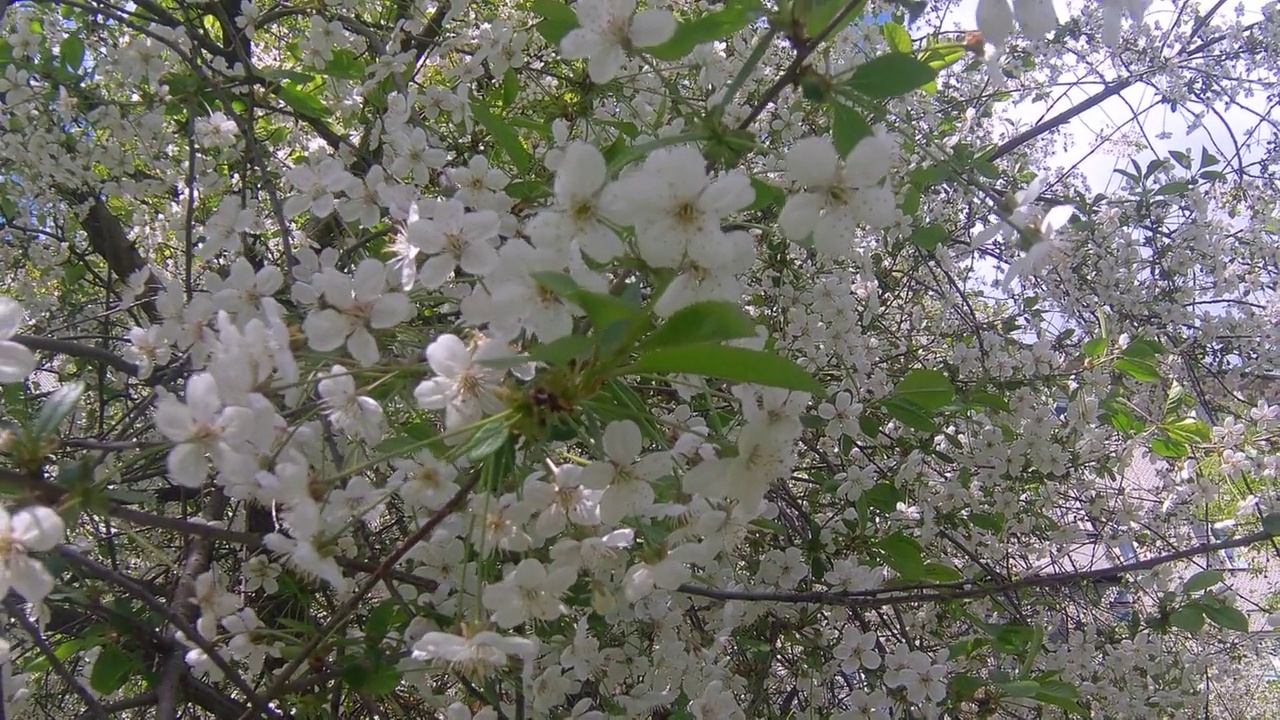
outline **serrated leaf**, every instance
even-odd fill
[[[675,347],[655,349],[643,354],[628,370],[632,373],[676,373],[715,377],[727,380],[802,391],[820,395],[824,394],[824,387],[797,363],[773,353],[710,343],[699,343]]]
[[[1183,591],[1188,594],[1199,593],[1217,585],[1222,582],[1224,575],[1223,571],[1215,569],[1207,569],[1199,572],[1188,578],[1183,587]]]
[[[684,307],[674,313],[652,333],[640,343],[641,350],[709,342],[714,342],[757,337],[756,321],[743,311],[739,304],[722,301],[705,301]]]
[[[922,87],[933,81],[937,75],[937,71],[912,55],[899,52],[893,52],[873,59],[856,68],[844,86],[873,99],[883,99],[904,95]]]
[[[682,59],[691,53],[697,46],[726,38],[746,27],[760,15],[762,10],[758,2],[748,0],[739,2],[730,2],[721,9],[678,24],[674,34],[667,42],[655,47],[640,49],[656,58],[663,60],[674,61]]]
[[[521,174],[528,173],[531,161],[531,155],[516,132],[511,125],[500,118],[478,98],[473,98],[470,107],[473,117],[483,126],[495,143],[503,152]]]
[[[95,662],[89,678],[91,688],[97,692],[106,695],[113,694],[126,684],[131,677],[141,669],[141,664],[137,657],[125,651],[117,644],[105,644]]]
[[[954,386],[946,375],[936,370],[928,369],[918,369],[912,371],[895,386],[893,395],[898,398],[908,400],[926,411],[935,411],[945,406],[955,398]]]
[[[1205,617],[1216,625],[1225,629],[1241,632],[1248,632],[1249,624],[1247,616],[1237,608],[1222,604],[1204,604],[1203,609]]]
[[[56,434],[59,425],[76,407],[86,388],[83,382],[78,381],[63,385],[53,392],[45,401],[33,425],[33,433],[36,438],[41,439],[52,437]]]

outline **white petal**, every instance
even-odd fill
[[[345,316],[333,309],[325,309],[309,314],[303,323],[303,330],[312,349],[323,352],[331,351],[341,347],[346,338],[351,333],[351,324]]]
[[[468,370],[471,365],[471,354],[466,345],[459,337],[451,334],[445,334],[436,338],[427,348],[425,354],[429,364],[433,371],[448,378],[456,378]]]
[[[24,312],[20,304],[12,298],[7,296],[0,296],[0,339],[7,339],[13,336],[24,321]]]
[[[203,486],[208,470],[208,465],[201,448],[194,443],[184,443],[176,446],[170,450],[167,459],[167,466],[171,482],[184,487],[197,488]]]
[[[625,55],[621,47],[615,44],[606,44],[588,59],[588,73],[592,81],[598,84],[605,84],[614,78],[623,66],[626,60]]]
[[[22,382],[35,370],[37,363],[37,359],[34,353],[28,348],[17,343],[6,340],[0,340],[0,382]]]
[[[40,506],[34,506],[20,510],[12,515],[10,526],[13,538],[29,550],[40,552],[51,550],[62,538],[65,528],[62,518],[51,508]]]
[[[1014,13],[1007,0],[978,0],[976,11],[976,23],[986,42],[998,48],[1003,47],[1005,41],[1012,32],[1014,23]]]
[[[560,56],[566,59],[581,59],[591,57],[597,53],[602,43],[599,34],[582,26],[571,31],[560,41]]]
[[[367,301],[378,297],[386,289],[386,268],[383,263],[373,258],[366,258],[358,266],[353,276],[353,287],[356,298]]]
[[[676,21],[674,16],[670,11],[663,9],[650,9],[636,15],[632,20],[628,34],[633,44],[637,47],[652,47],[663,43],[672,37],[676,29]]]
[[[603,436],[603,443],[605,451],[611,460],[619,464],[629,464],[641,453],[643,441],[640,430],[637,424],[629,420],[625,420],[611,423],[606,429]]]
[[[407,320],[413,313],[412,307],[407,296],[401,293],[389,293],[379,298],[375,303],[370,313],[369,322],[371,327],[381,329],[393,327]]]
[[[823,197],[815,193],[801,193],[792,196],[788,199],[778,219],[779,226],[784,236],[793,241],[800,241],[813,232],[824,205]]]
[[[804,186],[812,188],[827,187],[835,184],[838,178],[838,154],[830,139],[824,136],[814,136],[798,140],[787,153],[785,159],[787,173],[794,180]]]
[[[186,391],[186,403],[191,412],[193,418],[197,423],[204,422],[212,423],[223,404],[219,394],[216,380],[212,374],[206,373],[199,373],[188,380]]]
[[[380,355],[376,341],[366,328],[360,327],[351,334],[347,341],[347,348],[353,357],[363,365],[369,366],[378,363]]]
[[[554,187],[556,199],[562,203],[568,203],[592,195],[602,187],[607,179],[607,168],[602,154],[593,146],[585,142],[575,141],[566,148],[557,173]]]
[[[756,194],[747,177],[733,172],[712,182],[703,192],[698,204],[706,211],[720,217],[724,217],[752,203]]]
[[[436,289],[443,285],[452,273],[456,264],[455,258],[446,254],[440,254],[432,257],[425,262],[418,273],[418,281],[427,289]]]
[[[1013,0],[1015,13],[1019,24],[1028,37],[1040,37],[1052,32],[1057,25],[1058,21],[1052,0]]]
[[[13,589],[30,602],[37,603],[43,600],[54,589],[54,580],[43,564],[29,557],[21,556],[11,560],[8,569],[9,581]]]

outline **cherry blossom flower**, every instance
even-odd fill
[[[547,621],[558,618],[566,609],[559,599],[577,579],[577,573],[570,567],[556,567],[549,572],[538,560],[526,558],[500,582],[487,586],[482,594],[483,603],[491,612],[491,618],[499,627],[510,628],[532,619]]]
[[[441,632],[428,632],[413,644],[412,658],[422,661],[438,660],[455,666],[464,673],[481,675],[506,666],[510,655],[527,661],[533,659],[539,647],[535,639],[503,636],[491,631],[481,631],[469,636],[462,636]]]
[[[497,214],[488,210],[468,213],[460,201],[447,201],[437,204],[432,208],[430,217],[423,217],[409,224],[405,231],[406,242],[431,257],[426,261],[419,272],[418,280],[428,289],[438,288],[447,280],[456,268],[475,276],[484,276],[498,263],[498,255],[493,243],[497,239],[500,223]]]
[[[333,270],[320,273],[323,296],[329,307],[308,314],[302,326],[311,348],[323,352],[335,350],[345,343],[352,356],[365,366],[377,363],[380,357],[376,341],[367,328],[380,329],[391,328],[407,320],[414,312],[407,296],[398,292],[388,292],[387,268],[376,259],[366,258],[358,266],[352,277]]]
[[[896,216],[894,195],[885,182],[896,155],[895,142],[883,128],[877,128],[873,134],[862,139],[846,157],[840,159],[833,143],[826,137],[805,138],[794,145],[786,155],[787,174],[805,190],[789,197],[778,219],[780,229],[789,240],[798,241],[812,235],[815,249],[830,256],[841,257],[848,254],[858,226],[864,224],[883,229],[893,223]]]
[[[235,452],[228,443],[237,443],[246,439],[252,427],[253,411],[246,407],[236,406],[224,406],[214,377],[207,373],[198,373],[187,382],[185,403],[171,396],[162,397],[155,414],[156,427],[164,436],[177,444],[169,452],[167,462],[170,479],[177,484],[188,487],[200,487],[206,478],[209,467],[206,456],[211,454],[216,464],[230,461]]]
[[[625,52],[630,47],[652,47],[663,43],[675,33],[676,20],[668,9],[650,9],[636,14],[636,0],[581,0],[573,6],[580,25],[563,38],[560,45],[561,55],[567,59],[588,59],[588,74],[595,83],[607,83],[618,74],[625,62]]]
[[[54,579],[42,563],[30,557],[28,552],[43,552],[51,550],[61,541],[65,528],[61,517],[52,509],[40,506],[31,506],[12,513],[0,507],[0,597],[6,595],[11,588],[31,603],[40,603],[54,589]]]
[[[603,437],[603,450],[609,461],[593,463],[582,470],[579,481],[584,487],[605,491],[600,500],[600,518],[605,525],[614,525],[626,517],[642,513],[653,503],[654,495],[651,483],[670,471],[671,459],[667,453],[653,453],[640,457],[643,445],[640,428],[633,421],[612,422],[605,430]]]
[[[623,245],[615,232],[605,224],[599,212],[598,196],[607,179],[607,170],[603,155],[594,147],[584,142],[572,142],[565,150],[558,166],[554,187],[555,197],[554,209],[543,210],[529,223],[528,231],[535,247],[554,249],[567,248],[575,242],[580,250],[597,262],[607,263],[623,252]]]
[[[33,352],[25,346],[9,340],[15,335],[24,318],[23,308],[14,300],[6,296],[0,296],[0,382],[22,382],[36,369],[37,360]]]
[[[445,410],[445,426],[447,430],[454,430],[477,422],[486,415],[501,411],[503,405],[496,393],[501,384],[502,372],[489,366],[484,362],[510,356],[510,351],[501,343],[486,338],[469,346],[456,336],[446,333],[438,337],[426,348],[426,358],[437,377],[421,382],[413,392],[419,406],[431,410]]]

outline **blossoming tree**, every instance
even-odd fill
[[[1223,2],[979,0],[957,11],[948,3],[875,0],[515,0],[30,1],[0,8],[0,374],[5,428],[0,436],[0,587],[5,591],[0,718],[626,718],[1153,717],[1212,714],[1256,690],[1251,614],[1207,557],[1251,545],[1279,554],[1276,370],[1280,369],[1275,108],[1280,60],[1280,8],[1251,13]],[[1130,112],[1106,133],[1130,139],[1116,182],[1104,188],[1051,159],[1092,108]],[[1153,107],[1185,119],[1196,145],[1166,151],[1153,139]],[[1193,527],[1234,519],[1235,537],[1196,539]],[[1065,563],[1141,545],[1112,562]],[[1155,483],[1134,484],[1136,462],[1156,468]],[[1027,123],[1026,102],[1049,110]]]

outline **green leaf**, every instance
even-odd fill
[[[902,533],[898,532],[881,539],[878,544],[884,556],[885,564],[891,568],[906,581],[918,581],[926,578],[927,570],[921,547],[915,539]]]
[[[315,119],[326,119],[331,113],[330,109],[317,97],[311,92],[302,89],[293,82],[285,82],[275,91],[277,96],[287,105],[298,114]]]
[[[619,321],[639,321],[648,318],[648,313],[644,308],[619,297],[590,291],[583,288],[567,274],[552,272],[538,272],[530,274],[538,283],[562,299],[577,305],[585,311],[593,326],[598,329],[606,328]]]
[[[83,41],[78,37],[74,35],[68,35],[61,43],[59,49],[59,56],[64,66],[68,69],[74,72],[78,72],[81,68],[83,64],[85,56],[85,47]]]
[[[1262,515],[1261,524],[1265,531],[1272,535],[1280,535],[1280,512],[1273,512]]]
[[[883,400],[880,404],[890,416],[909,427],[922,432],[933,433],[937,431],[938,427],[922,408],[914,403],[897,397],[891,397]]]
[[[459,452],[459,458],[472,463],[477,463],[494,454],[507,442],[509,435],[509,421],[505,418],[498,418],[489,421],[478,428]]]
[[[1107,338],[1094,338],[1083,344],[1083,351],[1086,356],[1092,358],[1100,357],[1108,350],[1109,342]]]
[[[645,353],[628,369],[628,373],[683,373],[720,378],[736,382],[749,383],[809,392],[819,396],[824,394],[823,386],[795,362],[772,353],[710,343],[700,343],[682,346],[657,349]]]
[[[912,48],[912,41],[909,33],[903,26],[895,22],[883,22],[880,27],[883,36],[893,50],[902,53],[910,53]]]
[[[816,37],[827,28],[844,9],[851,4],[856,5],[866,5],[858,0],[813,0],[808,17],[805,21],[805,32],[810,37]],[[832,29],[832,34],[837,33],[846,25],[853,22],[861,13],[861,7],[856,8],[847,14],[840,26]]]
[[[592,353],[596,346],[594,339],[586,336],[571,334],[537,346],[528,350],[528,356],[533,359],[551,365],[566,365],[569,361],[587,357]]]
[[[924,579],[934,582],[957,582],[963,580],[964,576],[961,572],[950,566],[939,562],[930,562],[925,564],[925,570]]]
[[[966,49],[961,43],[942,43],[926,47],[917,57],[935,71],[941,71],[961,61],[966,56]]]
[[[1248,632],[1249,626],[1248,619],[1244,613],[1235,607],[1223,604],[1203,604],[1203,610],[1205,617],[1216,625],[1225,629],[1241,632]]]
[[[744,312],[738,304],[721,301],[706,301],[687,306],[677,311],[639,344],[642,350],[710,342],[717,342],[757,336],[756,321]]]
[[[971,406],[984,407],[995,410],[1006,412],[1011,412],[1011,407],[1007,399],[999,395],[987,391],[977,390],[969,392],[966,396],[967,401]]]
[[[1155,454],[1161,457],[1173,459],[1179,459],[1187,457],[1190,453],[1190,449],[1183,443],[1164,437],[1153,437],[1150,442],[1150,450]]]
[[[873,99],[883,99],[904,95],[924,86],[936,79],[937,72],[931,67],[908,53],[893,52],[875,58],[856,68],[845,86]]]
[[[375,447],[373,452],[375,457],[386,457],[406,454],[416,449],[421,449],[424,445],[424,440],[406,435],[399,435],[384,440]]]
[[[706,14],[692,20],[678,24],[674,34],[667,42],[655,47],[640,49],[658,59],[672,61],[681,60],[692,52],[699,45],[726,38],[746,27],[763,13],[759,2],[751,0],[736,2],[731,0],[723,9]]]
[[[366,66],[353,51],[340,48],[333,50],[332,58],[324,65],[323,74],[330,77],[361,82],[366,76]]]
[[[780,188],[753,177],[751,183],[755,193],[755,198],[751,204],[746,207],[743,211],[754,211],[772,207],[781,207],[786,201],[786,192]]]
[[[1180,442],[1192,444],[1209,442],[1211,438],[1211,431],[1207,424],[1195,418],[1187,417],[1171,423],[1166,423],[1159,426],[1172,438]]]
[[[86,388],[85,383],[77,381],[63,385],[51,394],[42,407],[33,427],[34,437],[41,439],[52,437],[56,434],[59,424],[74,410]]]
[[[935,411],[945,406],[955,398],[955,390],[950,380],[941,372],[929,369],[918,369],[912,371],[896,385],[893,393],[895,397],[909,401],[928,411]]]
[[[1152,362],[1125,357],[1117,359],[1114,364],[1114,369],[1123,373],[1140,382],[1158,382],[1162,379],[1158,369]]]
[[[1188,594],[1199,593],[1217,585],[1222,582],[1224,575],[1223,571],[1214,569],[1207,569],[1199,572],[1191,576],[1184,584],[1183,591]]]
[[[473,98],[471,105],[472,115],[486,130],[495,143],[504,153],[521,174],[528,173],[531,161],[531,155],[511,125],[500,118],[478,98]]]
[[[999,686],[1006,696],[1017,698],[1028,698],[1033,697],[1042,690],[1038,682],[1031,680],[1019,680],[999,684]]]
[[[1151,360],[1161,355],[1165,354],[1165,349],[1160,343],[1151,340],[1137,339],[1130,342],[1121,353],[1123,357],[1138,360]]]
[[[862,139],[872,134],[872,128],[862,116],[845,102],[837,98],[833,98],[830,104],[832,115],[831,127],[832,131],[832,141],[838,153],[843,156],[851,152]]]
[[[925,225],[918,228],[912,233],[912,242],[925,251],[931,252],[948,239],[949,234],[944,226],[935,223]]]
[[[536,26],[537,30],[549,44],[556,45],[571,31],[580,24],[575,12],[566,4],[557,0],[532,0],[529,10],[542,19]]]
[[[1181,181],[1173,181],[1165,184],[1158,188],[1153,194],[1159,197],[1173,195],[1180,195],[1189,192],[1191,186],[1187,182]]]
[[[1168,619],[1171,626],[1192,633],[1199,633],[1205,625],[1205,618],[1201,606],[1195,602],[1179,608],[1170,614]]]
[[[137,657],[124,651],[118,644],[104,644],[89,677],[91,689],[102,694],[107,695],[114,693],[126,684],[133,675],[142,669],[141,664]]]

